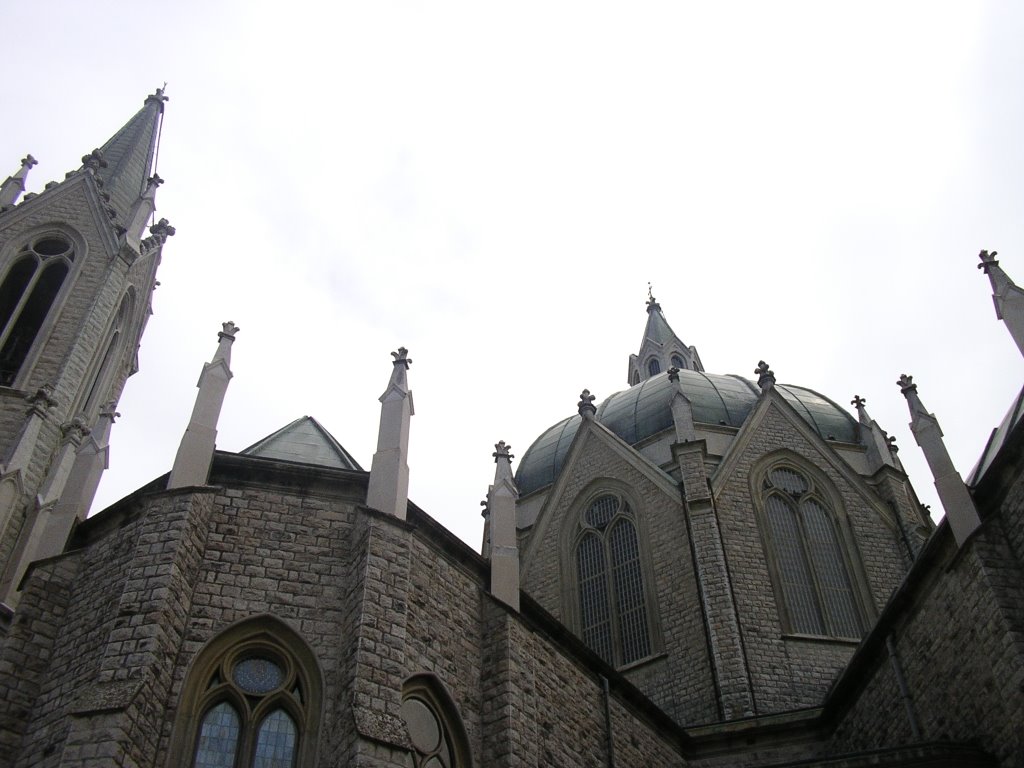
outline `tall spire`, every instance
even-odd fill
[[[695,347],[686,345],[674,332],[665,318],[660,305],[653,295],[652,289],[649,282],[648,287],[647,311],[648,317],[640,349],[638,354],[630,355],[628,384],[634,385],[671,368],[688,369],[700,371],[704,369]]]
[[[109,195],[109,202],[122,223],[128,223],[138,200],[147,191],[154,170],[160,126],[165,102],[169,99],[164,94],[162,88],[158,88],[155,93],[147,97],[142,108],[100,148],[83,157],[83,169],[91,169],[102,182],[104,192]]]

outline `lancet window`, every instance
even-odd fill
[[[861,637],[863,625],[840,528],[823,490],[816,485],[810,474],[787,465],[775,465],[764,477],[762,490],[766,530],[777,593],[781,593],[784,626],[791,633],[854,639]]]
[[[588,505],[580,519],[580,530],[575,547],[581,636],[588,646],[610,663],[617,666],[625,665],[649,656],[652,651],[651,634],[636,519],[628,502],[616,494],[603,494]]]
[[[47,234],[34,239],[17,254],[0,282],[0,385],[12,386],[69,273],[75,257],[73,246],[64,236],[53,234]]]

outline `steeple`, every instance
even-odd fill
[[[132,215],[139,199],[152,185],[150,181],[156,158],[158,137],[165,103],[168,99],[159,87],[155,93],[147,97],[142,108],[100,148],[82,158],[82,170],[92,170],[102,183],[103,191],[109,195],[109,203],[116,213],[118,221],[126,225],[131,222]]]
[[[647,306],[648,319],[638,354],[630,355],[629,364],[628,383],[632,386],[671,368],[686,369],[700,371],[704,369],[695,347],[685,345],[672,329],[665,318],[660,305],[654,297],[649,283]]]

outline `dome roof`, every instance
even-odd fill
[[[625,441],[634,445],[658,433],[673,427],[671,400],[677,390],[666,372],[608,397],[599,407],[596,416],[597,420]],[[761,390],[752,382],[737,375],[717,375],[682,369],[679,374],[681,388],[691,402],[694,422],[740,428],[758,399]],[[580,415],[574,415],[554,425],[539,436],[522,457],[516,475],[516,483],[521,494],[526,495],[555,481],[581,422]],[[857,425],[851,415],[829,399],[812,390],[797,386],[776,384],[775,388],[823,439],[847,442],[857,442]]]

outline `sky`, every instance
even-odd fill
[[[584,386],[602,399],[627,387],[627,358],[640,347],[649,282],[676,334],[697,348],[708,372],[746,375],[766,359],[780,382],[810,387],[846,407],[855,394],[866,398],[868,412],[893,436],[921,499],[941,516],[931,477],[909,430],[906,403],[895,383],[901,373],[913,374],[923,403],[938,417],[955,464],[965,478],[1021,385],[1024,361],[994,313],[988,281],[976,267],[980,248],[997,250],[1008,274],[1024,282],[1024,9],[1019,3],[473,2],[336,2],[39,0],[2,9],[7,75],[0,80],[0,178],[29,151],[40,161],[29,177],[29,192],[79,166],[81,155],[106,141],[166,80],[168,101],[159,156],[158,213],[178,229],[166,245],[137,374],[128,382],[111,437],[110,463],[93,508],[95,512],[169,470],[192,408],[199,371],[215,350],[221,321],[238,323],[231,383],[219,424],[218,448],[237,452],[302,415],[314,416],[368,469],[375,449],[379,405],[396,347],[408,347],[415,404],[409,456],[411,499],[475,548],[481,539],[480,503],[493,476],[493,444],[503,438],[519,456],[546,427],[573,413]]]

